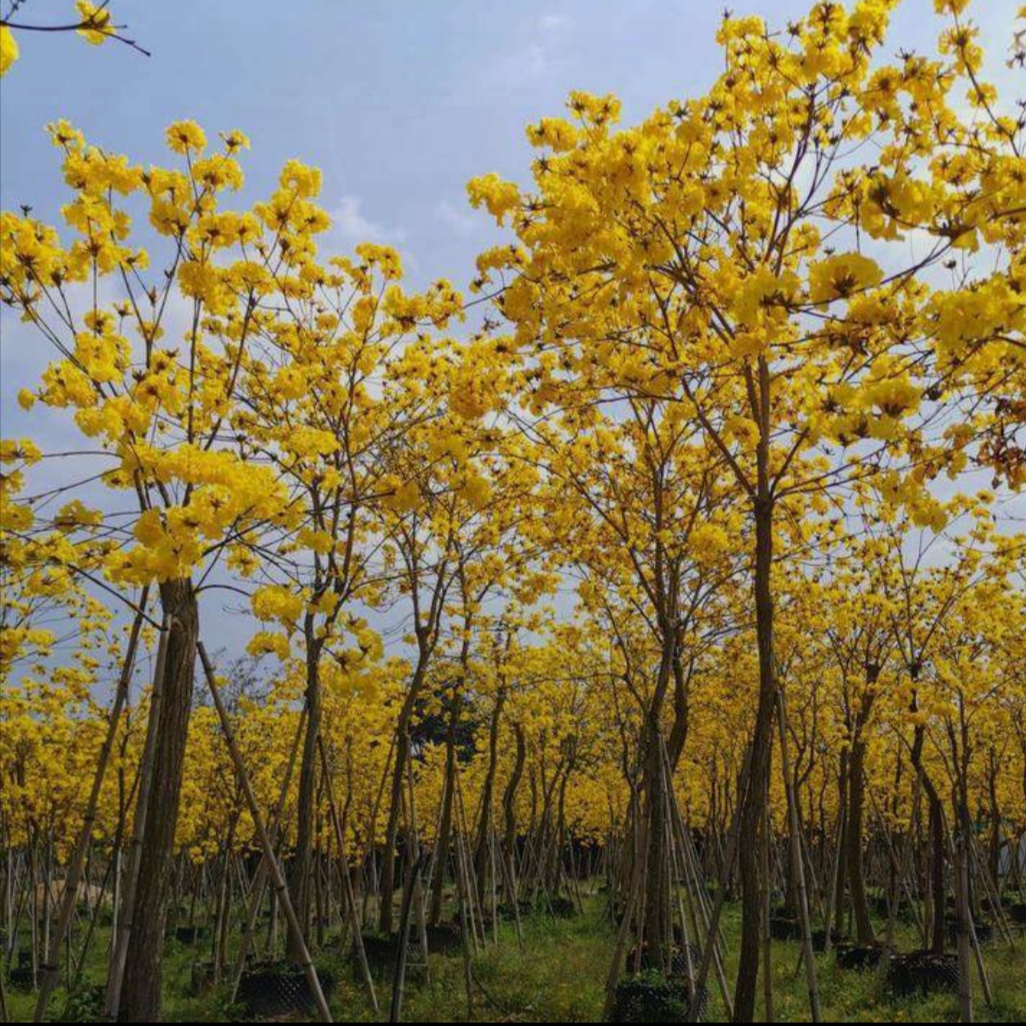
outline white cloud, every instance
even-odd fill
[[[522,22],[503,46],[501,53],[493,55],[482,67],[482,81],[479,88],[487,92],[500,91],[504,96],[513,88],[536,85],[556,73],[567,61],[568,30],[572,25],[571,19],[561,13],[549,12],[537,18]]]
[[[549,13],[542,16],[539,20],[538,24],[541,29],[549,32],[561,30],[569,26],[570,20],[564,15],[556,13]]]
[[[362,209],[362,200],[354,195],[348,194],[342,196],[336,206],[328,212],[332,220],[331,235],[352,245],[364,241],[395,244],[402,243],[407,236],[404,230],[387,226],[366,216]]]
[[[435,206],[435,216],[454,233],[461,236],[468,236],[474,233],[481,222],[468,211],[458,207],[447,200],[442,200]]]

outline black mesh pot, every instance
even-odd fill
[[[770,935],[772,939],[785,941],[798,940],[802,939],[802,929],[801,922],[791,914],[780,911],[772,912],[769,919]]]
[[[570,918],[576,915],[577,911],[576,903],[569,898],[557,896],[552,898],[547,902],[542,902],[542,907],[551,911],[552,915],[558,918]]]
[[[363,936],[363,945],[369,968],[376,975],[390,975],[394,969],[399,946],[397,935],[385,937],[372,934]],[[407,951],[407,966],[414,965],[423,962],[419,939],[411,926],[411,933]],[[357,958],[354,945],[350,952],[351,959],[355,961]],[[431,934],[432,928],[428,928],[429,938],[429,950],[434,951],[431,947]]]
[[[668,979],[654,970],[622,977],[616,986],[611,1021],[619,1023],[683,1022],[689,1017],[689,1003],[686,982],[676,978]],[[699,1020],[706,1004],[704,993],[700,999]]]
[[[1011,921],[1017,924],[1026,925],[1026,903],[1016,903],[1009,906],[1008,910],[1008,914]]]
[[[383,937],[373,934],[363,936],[363,948],[370,968],[374,971],[390,971],[394,965],[398,946],[394,935],[389,937]]]
[[[273,1017],[297,1014],[313,1015],[316,1011],[316,1004],[302,967],[291,963],[259,964],[244,972],[240,980],[237,999],[247,1016]],[[319,982],[326,997],[335,984],[331,974],[319,973]]]
[[[443,923],[436,925],[427,925],[426,930],[429,953],[442,954],[456,952],[462,950],[462,932],[459,923]],[[411,927],[411,933],[410,942],[412,946],[419,942],[415,934],[414,928]]]
[[[209,932],[207,927],[203,926],[177,926],[174,931],[175,940],[182,944],[195,944],[206,939]]]
[[[34,982],[31,965],[24,965],[21,964],[11,969],[8,974],[8,981],[10,986],[13,990],[24,991],[32,991]]]
[[[821,953],[826,950],[826,946],[827,930],[819,928],[812,931],[812,943],[814,952]],[[829,932],[831,945],[835,946],[840,943],[843,939],[842,935],[835,929],[831,928]]]
[[[900,996],[911,996],[942,992],[954,992],[958,990],[959,975],[956,955],[950,954],[937,954],[927,951],[918,951],[907,954],[890,956],[886,980],[892,992]]]
[[[995,935],[995,930],[993,924],[986,922],[978,922],[973,923],[975,930],[977,939],[980,944],[987,943],[993,940]],[[946,927],[949,939],[953,943],[957,943],[958,931],[958,925],[957,918],[950,916],[946,918]]]
[[[835,952],[836,963],[839,968],[847,970],[864,971],[872,969],[878,965],[883,954],[883,947],[877,944],[864,946],[842,942],[836,945]]]
[[[528,900],[518,899],[516,910],[512,902],[501,903],[497,905],[497,911],[500,919],[504,921],[510,922],[514,921],[519,913],[520,918],[527,918],[534,910],[534,905]]]

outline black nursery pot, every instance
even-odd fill
[[[207,927],[203,926],[177,926],[174,932],[175,939],[182,944],[195,944],[205,939],[208,932]]]
[[[789,914],[778,911],[771,914],[769,920],[770,935],[772,939],[786,941],[802,939],[802,926],[798,919]]]
[[[518,912],[521,919],[525,918],[532,914],[534,910],[533,904],[529,901],[525,899],[518,899],[516,910],[511,902],[499,903],[497,906],[497,911],[500,919],[504,921],[511,922],[516,920]]]
[[[823,953],[826,949],[827,930],[819,928],[812,931],[812,943],[814,952],[819,953]],[[830,928],[829,934],[831,945],[834,946],[842,942],[842,936],[835,928]]]
[[[366,934],[362,936],[363,947],[368,964],[372,970],[385,971],[390,971],[395,963],[397,947],[397,942],[394,935],[390,937],[383,937],[373,934]],[[355,959],[355,945],[353,955]]]
[[[367,934],[362,937],[365,955],[371,972],[377,975],[388,975],[394,971],[398,949],[398,936],[394,934],[384,937],[374,934]],[[436,930],[440,931],[435,936],[435,944],[452,944],[450,927],[441,926],[436,928],[428,927],[429,951],[434,952],[446,949],[432,946],[432,933]],[[407,964],[408,968],[422,960],[419,937],[411,930],[407,952]],[[358,958],[354,944],[349,953],[350,960],[355,964]],[[442,941],[442,935],[446,933],[446,940]]]
[[[571,918],[576,915],[577,911],[575,903],[571,899],[564,897],[559,896],[551,898],[544,906],[546,909],[550,909],[553,916],[560,918]]]
[[[613,1008],[610,1021],[620,1023],[682,1022],[688,1018],[689,1006],[686,982],[677,978],[668,978],[652,970],[635,975],[623,976],[616,985]],[[699,1004],[704,1007],[704,994]]]
[[[957,991],[959,980],[957,957],[953,954],[937,954],[927,951],[918,951],[907,954],[890,956],[886,980],[891,990],[898,996],[912,996],[933,993]]]
[[[428,949],[430,953],[450,953],[462,949],[462,932],[458,923],[443,923],[436,925],[427,925],[426,930]],[[410,942],[413,947],[418,943],[418,939],[411,928]]]
[[[274,963],[255,966],[243,974],[240,980],[237,999],[247,1016],[272,1017],[299,1014],[312,1015],[316,1010],[316,1004],[302,967],[291,963]],[[319,972],[318,976],[322,990],[326,997],[334,987],[334,979],[331,974]]]
[[[883,953],[883,948],[878,944],[863,946],[843,942],[837,944],[835,950],[835,959],[838,967],[845,970],[864,971],[875,968],[879,963]]]
[[[976,934],[977,941],[982,944],[988,943],[994,939],[995,932],[993,924],[986,922],[978,922],[973,923]],[[958,931],[958,926],[957,919],[951,917],[947,917],[946,922],[946,927],[949,939],[953,943],[957,943]]]
[[[9,970],[7,979],[10,986],[13,990],[24,991],[32,991],[34,983],[31,965],[20,964]]]

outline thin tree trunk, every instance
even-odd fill
[[[179,579],[160,584],[161,603],[168,622],[167,649],[160,707],[153,753],[153,776],[147,799],[146,826],[141,845],[137,886],[134,890],[132,916],[132,942],[128,949],[118,1017],[122,1022],[160,1021],[162,970],[167,905],[171,884],[172,858],[193,689],[194,668],[199,625],[198,606],[191,580]]]
[[[763,481],[755,508],[756,544],[755,575],[755,603],[760,682],[758,703],[752,740],[750,774],[747,788],[741,794],[740,835],[745,839],[737,851],[742,890],[742,927],[734,1005],[734,1022],[751,1022],[754,1016],[759,962],[761,909],[760,894],[760,822],[766,786],[769,776],[776,691],[773,631],[773,605],[770,577],[773,559],[773,505],[768,493],[768,484]]]

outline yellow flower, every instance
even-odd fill
[[[206,136],[202,129],[193,121],[184,120],[172,123],[166,130],[166,139],[168,147],[174,152],[184,154],[190,151],[195,152],[202,151],[206,146]]]
[[[846,253],[829,257],[812,265],[809,269],[809,300],[816,304],[824,304],[837,299],[845,299],[856,293],[879,284],[883,277],[883,273],[875,261],[858,253]]]
[[[111,12],[106,6],[99,8],[87,0],[77,0],[76,7],[80,15],[84,27],[79,29],[78,33],[92,45],[101,45],[109,35],[113,35],[114,31],[111,21]]]
[[[0,29],[0,76],[6,73],[19,56],[19,47],[13,34],[9,28],[3,25]]]

